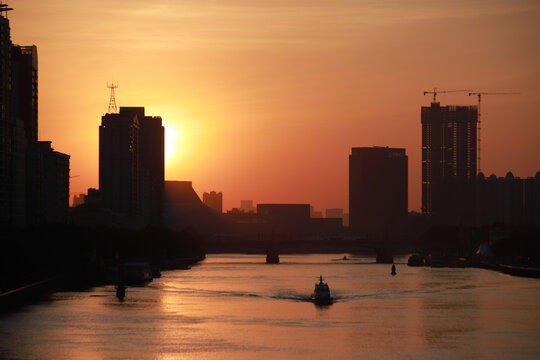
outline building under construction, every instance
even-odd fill
[[[477,106],[440,106],[440,102],[432,102],[429,107],[422,107],[421,112],[422,134],[422,212],[440,220],[444,223],[460,224],[464,225],[474,224],[475,218],[476,196],[475,183],[477,168],[477,123],[478,117]]]

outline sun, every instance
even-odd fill
[[[181,131],[175,123],[171,121],[164,121],[165,133],[165,164],[171,164],[178,161],[180,156],[182,143],[181,140]]]

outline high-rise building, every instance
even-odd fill
[[[325,210],[325,217],[328,218],[343,218],[343,215],[344,213],[342,208],[330,208]]]
[[[464,224],[474,222],[475,212],[475,182],[477,167],[477,106],[447,106],[441,107],[439,102],[433,102],[430,107],[422,107],[421,112],[422,134],[422,213],[436,217],[444,222]]]
[[[145,116],[144,107],[120,107],[119,113],[110,113],[103,116],[99,132],[100,137],[99,162],[99,189],[102,194],[104,208],[113,212],[119,219],[119,223],[132,227],[138,227],[150,224],[160,226],[162,209],[164,180],[164,130],[161,117]]]
[[[304,234],[309,230],[310,220],[310,204],[257,204],[257,215],[267,225],[264,229],[273,231],[276,235],[291,234]]]
[[[11,108],[12,116],[15,122],[20,122],[24,125],[25,136],[28,142],[34,142],[38,140],[38,65],[37,48],[35,45],[29,46],[20,46],[14,45],[12,48],[12,79]]]
[[[130,112],[124,112],[121,107],[120,113],[107,114],[102,117],[102,123],[99,129],[99,189],[102,193],[104,208],[110,210],[116,214],[128,225],[135,225],[135,216],[138,215],[139,205],[139,120],[136,113]]]
[[[0,11],[0,221],[3,223],[12,223],[12,202],[11,197],[13,192],[12,187],[12,125],[10,108],[11,104],[11,62],[12,44],[10,34],[9,20]]]
[[[404,148],[374,147],[354,147],[349,157],[349,221],[351,230],[357,234],[367,234],[379,238],[384,238],[389,227],[407,214],[408,206],[408,158]]]
[[[39,205],[45,198],[35,198],[40,194],[38,189],[46,188],[51,191],[49,175],[62,173],[61,179],[56,177],[54,181],[63,181],[67,178],[67,183],[57,184],[62,191],[56,191],[55,195],[61,196],[63,200],[55,199],[47,195],[45,200],[63,203],[64,185],[69,189],[69,156],[52,150],[50,142],[38,143],[38,63],[36,46],[18,46],[11,43],[9,21],[3,14],[10,9],[4,4],[0,4],[0,199],[0,223],[18,225],[22,226],[28,223],[43,223],[67,221],[67,216],[57,216],[58,211],[64,212],[63,205],[45,204]],[[57,157],[64,165],[60,171],[56,161],[50,160]]]
[[[214,191],[209,192],[211,193],[204,192],[203,195],[203,203],[207,206],[211,208],[220,213],[222,213],[223,196],[222,192],[217,193]]]
[[[487,225],[492,225],[497,222],[508,224],[540,224],[540,171],[534,177],[524,178],[515,177],[512,173],[508,172],[505,177],[497,177],[493,174],[487,178],[480,172],[477,178],[476,183],[477,207],[476,205],[477,215],[476,224],[480,226]]]
[[[161,225],[161,221],[163,201],[165,160],[164,149],[164,130],[161,117],[146,116],[144,107],[120,107],[120,113],[132,112],[136,114],[139,121],[139,172],[140,214],[143,224]]]
[[[51,146],[51,141],[39,141],[30,143],[28,151],[27,166],[28,171],[27,176],[29,184],[26,195],[28,200],[28,206],[26,207],[27,217],[27,224],[35,225],[65,223],[68,221],[69,204],[69,176],[70,172],[69,165],[70,156],[56,151]]]
[[[240,203],[240,208],[242,211],[247,213],[256,211],[256,209],[253,205],[253,200],[241,200]]]

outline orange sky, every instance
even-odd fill
[[[16,9],[9,14],[13,41],[20,45],[38,45],[39,67],[39,139],[52,140],[54,149],[71,155],[71,175],[71,193],[80,193],[98,185],[98,126],[110,100],[106,81],[118,80],[117,103],[121,106],[145,106],[149,115],[162,116],[166,127],[166,180],[192,180],[197,193],[213,190],[224,192],[224,209],[240,206],[238,201],[311,203],[318,210],[333,207],[348,207],[348,155],[352,146],[376,146],[406,147],[409,158],[409,209],[419,210],[421,201],[420,180],[420,108],[431,100],[422,91],[436,86],[441,89],[473,88],[488,91],[519,91],[522,95],[484,97],[482,170],[502,176],[510,169],[516,176],[530,176],[540,169],[540,2],[532,1],[468,1],[256,0],[144,0],[91,1],[55,0],[11,0],[8,5]],[[465,94],[440,95],[441,104],[475,104],[476,99]]]

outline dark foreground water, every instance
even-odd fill
[[[280,265],[266,265],[262,256],[238,255],[210,255],[204,262],[190,270],[166,272],[146,287],[128,288],[126,300],[118,302],[113,286],[98,287],[86,292],[64,292],[53,294],[51,301],[25,307],[14,313],[0,314],[0,359],[274,359],[540,359],[540,280],[514,277],[482,269],[450,269],[414,268],[397,264],[397,276],[390,276],[390,265],[368,264],[373,259],[352,257],[347,261],[336,260],[340,255],[282,255]],[[320,273],[326,278],[336,301],[332,306],[320,308],[307,300]]]

